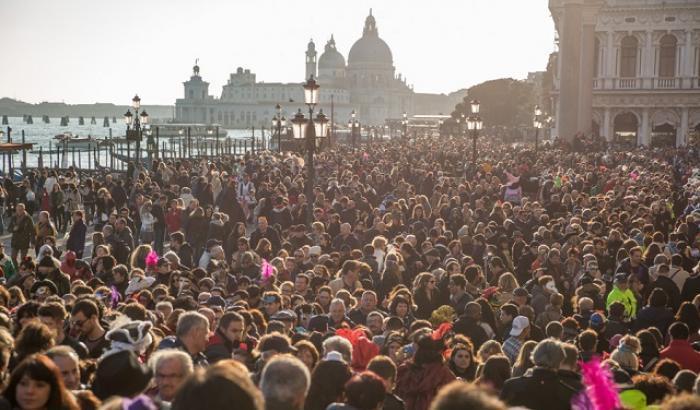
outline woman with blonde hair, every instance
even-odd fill
[[[146,270],[146,256],[153,250],[151,246],[147,244],[142,244],[137,247],[131,255],[130,259],[129,264],[132,270],[135,269],[139,269]]]
[[[513,293],[514,290],[520,286],[515,276],[510,272],[504,272],[498,279],[498,286],[499,294],[498,298],[499,306],[511,302],[514,296]]]

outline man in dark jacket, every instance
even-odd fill
[[[183,233],[178,231],[173,233],[170,235],[171,241],[171,249],[174,250],[180,259],[180,264],[185,266],[189,268],[193,268],[193,250],[190,244],[185,241],[185,237]]]
[[[540,342],[535,348],[532,356],[535,367],[532,369],[532,373],[528,373],[524,376],[512,378],[506,381],[499,397],[509,406],[518,406],[535,409],[567,410],[571,408],[571,398],[576,392],[575,388],[564,381],[559,374],[560,366],[567,355],[559,342],[549,338]]]
[[[17,257],[21,254],[22,260],[26,256],[31,243],[33,243],[35,239],[35,231],[32,217],[26,212],[24,204],[20,203],[15,206],[15,214],[11,219],[9,226],[9,231],[12,232],[11,243],[11,251],[12,259],[17,266],[18,261]]]
[[[77,210],[73,212],[73,222],[66,245],[67,250],[75,252],[77,258],[82,259],[85,246],[85,243],[87,228],[83,220],[83,210]]]
[[[258,228],[251,234],[250,241],[250,245],[251,249],[255,249],[261,239],[265,238],[269,240],[272,246],[272,254],[276,254],[280,250],[281,246],[281,242],[279,234],[277,231],[269,227],[267,218],[261,215],[258,219]]]
[[[219,321],[219,324],[214,334],[210,338],[205,353],[209,363],[213,364],[221,360],[229,359],[233,358],[234,351],[239,349],[250,353],[255,346],[255,340],[247,336],[245,330],[245,323],[244,319],[239,313],[231,311],[224,314]]]
[[[484,342],[488,341],[488,336],[483,328],[480,324],[480,320],[482,315],[481,310],[481,306],[476,302],[469,302],[465,308],[465,313],[456,320],[453,327],[453,331],[457,334],[461,334],[470,338],[474,345],[475,350],[478,350]]]

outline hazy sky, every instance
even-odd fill
[[[371,6],[380,34],[391,48],[397,73],[404,74],[417,91],[446,93],[490,79],[504,77],[525,78],[528,71],[543,70],[553,46],[554,29],[545,0],[329,0],[325,1],[239,0],[0,0],[0,95],[31,102],[62,101],[69,103],[113,102],[126,105],[137,91],[144,104],[171,104],[183,94],[182,84],[189,76],[196,57],[200,59],[201,73],[210,84],[210,93],[219,96],[229,74],[239,66],[252,69],[259,81],[301,82],[304,76],[304,52],[309,39],[313,37],[320,55],[327,40],[333,32],[339,50],[346,58],[351,45],[361,36],[364,21]]]

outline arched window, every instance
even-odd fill
[[[662,37],[660,41],[659,66],[659,77],[675,77],[676,70],[676,58],[677,40],[675,36],[668,34]]]
[[[638,42],[637,38],[633,36],[627,36],[622,39],[621,45],[620,66],[620,77],[637,77],[637,64]]]

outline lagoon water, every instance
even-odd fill
[[[48,124],[43,122],[41,116],[33,116],[33,124],[26,124],[21,117],[8,117],[8,125],[0,125],[3,132],[2,142],[7,142],[8,126],[12,129],[11,136],[13,142],[18,143],[22,141],[22,130],[25,135],[25,142],[34,144],[34,153],[27,153],[27,166],[32,167],[38,166],[38,152],[41,146],[44,152],[44,165],[48,165],[48,159],[47,154],[50,148],[55,150],[56,144],[55,135],[67,133],[82,137],[90,136],[101,139],[111,136],[115,138],[124,138],[126,127],[122,118],[117,117],[116,122],[113,123],[111,117],[109,127],[103,127],[103,117],[96,118],[96,124],[90,124],[91,117],[84,117],[84,125],[79,125],[78,117],[71,117],[68,126],[60,126],[60,118],[51,118]],[[251,138],[251,129],[241,129],[229,130],[220,129],[220,138],[225,136],[235,139]],[[84,168],[91,167],[88,152],[75,152],[76,166],[81,163]],[[21,163],[21,154],[15,154],[13,160],[13,167],[19,167]],[[260,129],[255,129],[255,137],[260,138]],[[101,165],[108,163],[104,152]],[[265,135],[269,138],[269,130],[265,130]],[[72,154],[67,162],[72,163]],[[55,166],[56,159],[54,157],[53,161]],[[5,165],[4,159],[0,164]]]

